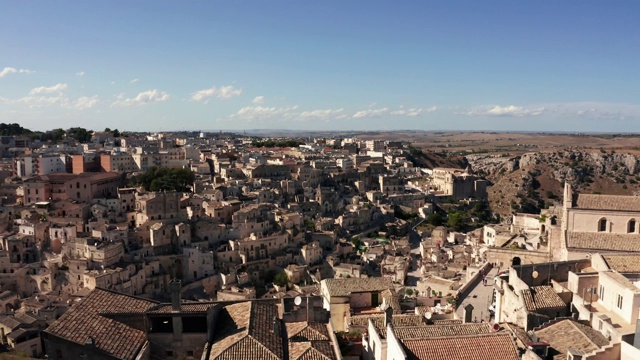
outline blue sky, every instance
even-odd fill
[[[97,130],[107,127],[133,131],[242,129],[393,130],[398,129],[455,130],[640,131],[640,21],[640,2],[566,1],[308,1],[1,1],[0,12],[0,122],[15,122],[32,129],[79,126]]]

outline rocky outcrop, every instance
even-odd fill
[[[511,158],[500,155],[471,155],[466,157],[474,171],[481,172],[490,177],[499,173],[512,172],[520,168],[527,169],[543,164],[550,166],[554,169],[554,176],[558,181],[571,180],[577,180],[589,174],[614,177],[633,175],[640,173],[640,159],[632,154],[624,153],[608,153],[600,151],[589,152],[571,151],[561,151],[559,152],[537,152],[527,153]]]
[[[632,154],[600,150],[584,151],[563,150],[552,152],[532,152],[513,157],[506,155],[475,154],[467,156],[467,160],[476,172],[486,177],[493,185],[488,192],[492,208],[503,214],[511,212],[536,212],[539,205],[544,206],[560,200],[563,182],[569,182],[579,191],[618,194],[633,194],[640,191],[640,158]]]

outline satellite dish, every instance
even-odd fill
[[[432,313],[430,312],[425,312],[424,317],[427,319],[431,319],[432,317]]]
[[[539,273],[537,271],[533,271],[532,276],[534,279],[538,277]]]
[[[302,302],[302,298],[300,296],[296,296],[294,300],[294,304],[297,306],[300,306]]]

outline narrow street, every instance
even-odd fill
[[[417,232],[411,231],[409,235],[410,247],[411,247],[410,254],[412,260],[411,267],[408,273],[407,272],[406,285],[408,287],[415,287],[422,276],[418,263],[421,259],[420,252],[420,237]]]
[[[463,307],[470,303],[474,307],[472,320],[480,323],[483,319],[486,322],[490,321],[491,317],[489,310],[489,306],[491,305],[493,293],[494,277],[498,272],[498,268],[492,268],[486,276],[487,282],[484,286],[481,278],[467,295],[461,299],[460,305],[456,312],[461,319],[463,318]]]

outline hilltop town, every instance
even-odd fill
[[[448,157],[430,157],[429,149],[413,140],[376,136],[263,137],[217,132],[122,133],[118,130],[90,131],[78,128],[34,134],[14,124],[1,124],[0,201],[0,357],[64,359],[480,359],[640,359],[640,203],[638,196],[586,191],[577,174],[555,178],[562,190],[546,189],[555,195],[531,208],[521,195],[505,190],[516,182],[497,180],[502,175],[523,180],[518,191],[531,179],[533,155],[493,156],[480,167],[480,157],[457,158],[458,148]],[[636,157],[609,154],[629,170],[603,166],[602,174],[619,171],[627,182],[640,170]]]

